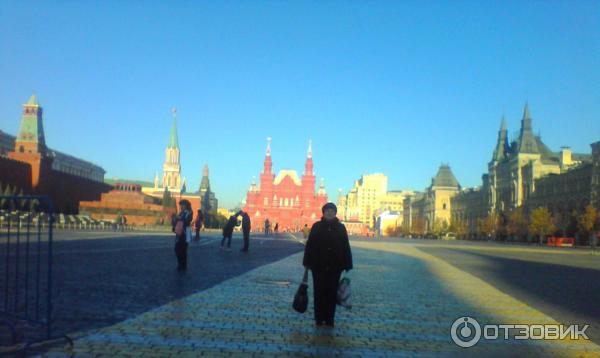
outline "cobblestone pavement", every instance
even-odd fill
[[[473,348],[460,348],[450,339],[450,327],[458,317],[472,316],[482,323],[526,323],[549,324],[557,323],[553,318],[500,291],[481,279],[421,250],[414,244],[399,242],[352,241],[355,269],[351,272],[354,306],[352,310],[339,309],[336,318],[336,329],[314,328],[312,317],[312,301],[306,314],[295,313],[291,307],[291,300],[303,273],[301,252],[227,280],[208,289],[177,300],[120,323],[96,330],[75,341],[74,348],[56,347],[44,357],[87,356],[210,356],[258,356],[263,357],[300,356],[387,357],[420,356],[590,356],[600,356],[600,347],[590,341],[523,341],[507,340],[481,341]]]
[[[173,301],[206,289],[226,280],[303,250],[301,244],[285,236],[264,238],[259,235],[251,237],[250,252],[245,253],[238,252],[242,245],[240,233],[234,234],[231,252],[220,252],[218,248],[220,241],[219,233],[203,233],[201,241],[190,243],[188,258],[188,272],[181,274],[175,271],[174,237],[173,233],[115,232],[62,232],[55,235],[54,250],[54,282],[52,336],[57,337],[66,334],[73,337],[79,336],[90,330],[112,325]],[[26,339],[35,339],[38,330],[23,328]],[[0,324],[0,347],[9,342],[4,338],[5,329]],[[42,267],[45,272],[47,252],[44,246],[42,254]],[[4,262],[0,267],[0,280],[4,280]],[[15,247],[11,251],[11,262],[15,262]],[[7,246],[0,245],[0,251],[4,255]],[[0,302],[4,303],[3,290],[0,294]],[[30,271],[36,266],[29,264]],[[21,272],[24,266],[21,262]]]

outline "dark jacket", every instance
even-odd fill
[[[186,228],[189,227],[192,221],[193,216],[192,212],[186,209],[180,212],[176,219],[176,222],[181,221],[183,222],[183,234],[177,238],[180,240],[185,240],[186,238]]]
[[[243,213],[245,214],[242,214],[242,230],[245,231],[250,231],[251,227],[251,221],[249,216],[247,213]]]
[[[303,261],[303,265],[314,271],[338,271],[349,270],[353,268],[352,256],[347,233],[345,226],[336,218],[330,222],[322,219],[313,225],[306,243],[305,251]]]
[[[232,215],[228,220],[226,224],[223,229],[223,234],[227,236],[233,233],[234,227],[237,226],[237,217]]]

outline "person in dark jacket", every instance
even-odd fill
[[[190,225],[192,221],[192,216],[193,216],[190,202],[184,199],[179,202],[180,207],[180,211],[175,220],[175,224],[174,231],[180,221],[183,229],[182,233],[178,235],[176,234],[175,252],[178,262],[177,271],[182,272],[187,270],[187,254],[188,244],[186,238],[186,230]]]
[[[270,223],[268,218],[267,218],[264,223],[264,228],[265,236],[268,236],[270,232]]]
[[[336,218],[337,208],[334,203],[327,203],[322,208],[323,216],[321,220],[313,224],[306,243],[303,261],[303,265],[312,272],[314,292],[314,317],[317,326],[333,327],[336,307],[337,290],[342,271],[350,271],[353,267],[352,256],[347,232],[345,226]]]
[[[231,243],[234,227],[237,226],[237,217],[239,213],[234,214],[236,215],[231,215],[223,229],[223,240],[222,238],[220,249],[223,250],[224,248],[225,241],[227,238],[227,251],[230,251]]]
[[[247,212],[242,212],[241,217],[242,215],[242,226],[244,245],[242,249],[240,250],[243,252],[248,252],[249,246],[249,238],[251,227],[251,222],[250,217]]]

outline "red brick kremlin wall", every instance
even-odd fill
[[[39,168],[33,168],[31,164],[26,162],[9,159],[4,157],[0,157],[0,179],[3,189],[8,185],[22,189],[24,195],[46,195],[50,197],[57,212],[68,214],[77,214],[80,200],[96,200],[100,198],[101,193],[110,191],[113,186],[103,183],[97,182],[76,176],[48,169]],[[34,190],[32,187],[32,174],[36,169],[39,174],[39,181],[38,185]]]
[[[21,189],[25,193],[31,193],[31,166],[26,163],[9,159],[4,157],[0,157],[0,188],[2,191],[0,195],[6,194],[4,191],[8,185],[18,194]]]

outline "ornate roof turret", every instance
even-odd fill
[[[532,121],[530,113],[527,102],[526,102],[523,115],[517,149],[518,153],[539,154],[539,150],[537,144],[532,128]]]

